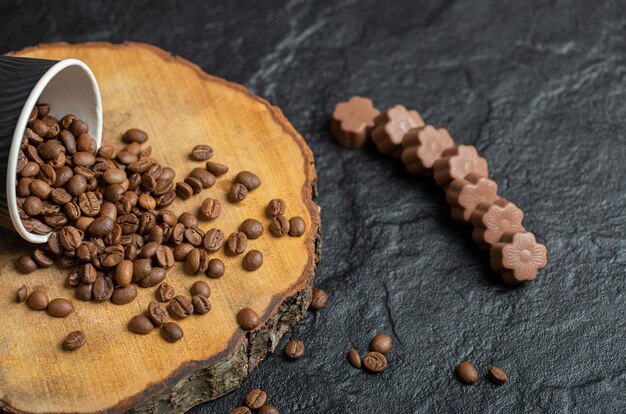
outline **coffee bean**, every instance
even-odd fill
[[[32,256],[33,259],[40,267],[47,268],[53,265],[54,261],[53,260],[46,251],[40,248],[36,248],[33,253]]]
[[[280,216],[284,214],[286,210],[286,203],[281,199],[277,198],[270,201],[266,209],[266,212],[268,216],[273,217]]]
[[[88,125],[82,121],[78,119],[77,119],[70,125],[69,130],[74,136],[80,136],[80,135],[88,133],[89,129]]]
[[[196,295],[192,297],[192,303],[194,310],[195,314],[205,314],[209,312],[211,308],[210,302],[209,301],[207,297],[200,295]]]
[[[267,400],[267,393],[259,388],[254,388],[246,395],[245,400],[246,406],[251,409],[255,410],[259,408],[264,405]]]
[[[475,384],[478,380],[478,373],[474,365],[467,361],[463,361],[456,366],[455,372],[460,381],[465,384],[470,385]]]
[[[502,385],[509,381],[508,380],[508,375],[500,368],[496,366],[492,366],[489,368],[488,375],[488,379],[493,383],[497,385]]]
[[[271,405],[267,405],[260,407],[257,412],[257,414],[280,414],[278,409],[275,406]]]
[[[170,242],[176,245],[180,245],[183,242],[184,238],[185,226],[181,223],[177,223],[173,228],[171,233]]]
[[[194,247],[187,255],[185,259],[184,271],[190,275],[195,275],[199,270],[200,266],[200,262],[201,250]]]
[[[115,222],[117,221],[118,214],[116,205],[113,203],[106,201],[108,202],[103,202],[100,208],[100,213],[98,213],[102,216],[106,216],[110,218]]]
[[[89,234],[93,237],[103,237],[109,234],[114,230],[115,224],[111,218],[107,216],[101,216],[97,218],[89,225],[88,230]]]
[[[160,246],[158,243],[154,242],[150,242],[146,244],[145,244],[141,250],[139,254],[140,259],[141,258],[151,258],[156,255],[157,251]]]
[[[282,214],[273,218],[269,228],[271,233],[276,237],[282,237],[288,233],[290,229],[290,225],[288,220]]]
[[[164,239],[164,232],[163,227],[159,226],[154,226],[149,232],[146,240],[149,242],[155,242],[159,244],[163,244],[165,240]]]
[[[174,255],[172,251],[169,247],[165,246],[159,246],[156,253],[156,263],[160,266],[166,269],[173,267],[175,260]]]
[[[129,165],[138,160],[138,156],[126,150],[121,150],[117,155],[117,161],[121,164],[125,165]]]
[[[202,245],[203,241],[203,238],[205,234],[199,228],[194,226],[194,227],[187,228],[184,233],[184,236],[185,240],[194,246],[198,246]]]
[[[177,295],[169,303],[167,308],[170,314],[174,317],[180,319],[186,318],[193,313],[194,309],[193,305],[189,299],[181,295]]]
[[[15,266],[18,271],[23,274],[27,274],[32,272],[37,269],[37,264],[30,255],[21,255],[15,263]]]
[[[122,184],[110,184],[104,191],[104,197],[107,201],[115,203],[119,201],[123,197],[126,190]]]
[[[246,198],[248,191],[248,190],[243,184],[239,183],[234,183],[231,187],[231,188],[228,194],[228,198],[230,202],[236,203],[241,201]]]
[[[190,251],[194,249],[194,246],[188,243],[182,243],[174,248],[173,254],[176,261],[184,261]]]
[[[244,252],[247,246],[248,241],[246,235],[242,232],[236,232],[231,234],[228,238],[227,242],[226,247],[227,252],[232,255],[236,255],[240,254]]]
[[[102,179],[108,184],[120,184],[127,180],[127,176],[126,172],[122,169],[116,168],[110,168],[104,172]]]
[[[253,240],[258,238],[262,235],[264,230],[262,224],[257,220],[251,218],[244,220],[238,229],[248,237],[246,238]]]
[[[143,144],[148,140],[148,136],[146,132],[140,129],[133,128],[128,130],[124,133],[122,137],[122,141],[126,143],[136,143]]]
[[[31,195],[30,190],[30,184],[33,180],[30,178],[22,178],[18,180],[18,183],[16,189],[16,195],[19,197],[27,197]]]
[[[81,280],[83,283],[90,284],[94,283],[97,277],[97,272],[94,266],[90,263],[86,263],[81,269]]]
[[[73,175],[68,181],[65,187],[67,192],[72,196],[77,197],[81,195],[87,188],[87,181],[85,177],[81,175]]]
[[[216,219],[220,215],[221,211],[221,206],[220,202],[216,199],[212,198],[208,198],[204,200],[200,209],[200,216],[205,219],[210,220]]]
[[[149,318],[144,315],[136,315],[129,321],[128,328],[131,332],[144,335],[150,333],[155,327],[153,323]]]
[[[304,345],[303,341],[289,340],[285,347],[285,354],[288,359],[295,360],[300,359],[304,354],[305,348],[304,350]]]
[[[120,245],[111,245],[106,247],[104,252],[100,256],[100,262],[102,267],[109,268],[113,268],[117,266],[124,258],[124,248]]]
[[[149,275],[138,282],[139,286],[144,288],[153,287],[157,285],[162,282],[165,278],[167,273],[166,270],[160,267],[153,267]]]
[[[65,189],[61,188],[55,188],[50,192],[50,197],[51,201],[61,206],[66,204],[70,202],[72,199],[72,197]]]
[[[303,235],[305,231],[306,227],[306,226],[305,222],[303,218],[298,216],[296,216],[289,219],[289,230],[288,234],[293,237],[299,237]]]
[[[348,351],[347,356],[348,360],[353,367],[360,369],[362,364],[360,356],[357,350],[353,348]]]
[[[108,160],[114,158],[115,156],[115,150],[113,146],[109,145],[103,145],[98,149],[97,154],[98,157],[103,158]]]
[[[192,148],[191,155],[190,155],[193,160],[199,161],[203,161],[207,160],[213,156],[213,151],[211,147],[207,145],[197,145]]]
[[[42,161],[50,161],[56,159],[59,155],[65,151],[65,148],[61,145],[59,141],[54,140],[50,140],[38,146],[36,150],[37,154]],[[30,155],[27,151],[26,156]],[[31,156],[34,155],[31,151]],[[33,159],[30,160],[33,161]]]
[[[148,258],[136,260],[133,264],[133,281],[140,281],[146,277],[148,277],[152,270],[152,259]]]
[[[384,371],[387,367],[388,363],[386,357],[382,354],[378,352],[368,352],[364,357],[362,362],[366,369],[373,373],[380,373]]]
[[[184,335],[183,331],[177,323],[171,322],[166,322],[161,329],[161,334],[165,340],[172,343],[176,342],[181,339]]]
[[[176,190],[170,190],[161,196],[157,198],[157,208],[164,208],[172,204],[175,199],[176,199],[177,195],[175,191]]]
[[[32,195],[42,200],[47,200],[52,190],[51,186],[44,181],[39,179],[34,179],[30,184],[29,188]]]
[[[202,168],[196,167],[189,173],[189,177],[199,180],[202,184],[203,188],[210,188],[215,184],[216,180],[215,176],[208,171]]]
[[[221,176],[227,173],[229,168],[225,165],[213,162],[207,161],[205,165],[207,171],[217,177],[217,176]]]
[[[72,160],[75,166],[84,166],[82,167],[93,166],[95,163],[95,157],[93,154],[86,152],[76,152],[74,155]]]
[[[224,234],[222,230],[213,228],[207,231],[203,240],[203,244],[204,248],[210,252],[214,252],[220,249],[224,242]]]
[[[93,297],[93,284],[88,284],[81,281],[76,287],[75,294],[75,298],[82,301],[91,301]],[[68,284],[76,283],[68,278]],[[72,276],[80,273],[76,273],[74,274],[70,274],[70,278],[74,278]]]
[[[115,272],[115,278],[116,282],[119,286],[124,287],[128,286],[131,282],[133,277],[133,262],[130,260],[122,260],[117,266]]]
[[[255,329],[260,323],[260,319],[257,313],[253,309],[249,308],[242,308],[237,314],[237,320],[240,326],[243,330],[248,331]]]
[[[260,186],[261,182],[258,176],[251,172],[247,171],[243,171],[238,173],[233,182],[242,184],[246,187],[248,191],[252,191]]]
[[[112,295],[111,300],[114,304],[118,305],[122,305],[127,304],[131,302],[136,298],[137,294],[137,289],[132,284],[128,286],[115,288]]]
[[[113,281],[109,276],[101,277],[99,276],[94,283],[93,290],[93,297],[96,302],[100,302],[110,300],[114,290],[114,286]]]
[[[32,292],[29,296],[27,300],[27,304],[33,309],[38,310],[43,310],[47,308],[49,301],[47,294],[42,290],[37,289]]]
[[[68,316],[69,314],[73,312],[74,308],[72,302],[68,300],[60,298],[56,298],[51,300],[47,307],[47,311],[51,316],[59,318],[63,318]]]
[[[224,264],[221,260],[217,258],[214,258],[209,261],[208,266],[206,273],[208,277],[215,278],[220,278],[224,275],[225,271],[225,267]]]
[[[387,335],[382,333],[377,335],[370,341],[370,350],[385,354],[391,349],[392,343],[392,338]]]
[[[52,186],[56,180],[56,172],[52,165],[48,164],[43,164],[39,169],[39,174],[38,172],[37,177],[49,185]]]
[[[263,255],[260,251],[256,250],[250,250],[245,256],[242,263],[244,268],[249,271],[254,271],[261,267],[263,263]]]
[[[176,185],[176,193],[181,199],[186,200],[190,198],[193,194],[193,190],[190,185],[184,182],[177,182]]]
[[[23,286],[17,291],[16,296],[16,302],[19,303],[23,303],[28,297],[28,290],[26,286],[25,285],[21,285]]]
[[[86,342],[86,336],[83,331],[73,331],[68,334],[65,338],[62,344],[63,348],[69,351],[73,351],[83,346]]]
[[[314,288],[312,292],[312,296],[310,306],[309,304],[309,309],[316,311],[321,309],[325,307],[327,303],[328,299],[327,293],[322,289]]]
[[[230,411],[229,414],[252,414],[251,410],[247,407],[243,406],[239,406]]]
[[[38,175],[40,171],[40,167],[37,163],[29,161],[20,169],[19,174],[20,177],[34,177]]]
[[[191,286],[190,291],[192,296],[198,295],[203,296],[207,298],[210,296],[211,290],[209,286],[206,282],[202,281],[197,281]]]
[[[154,324],[158,326],[163,325],[169,321],[169,315],[166,309],[161,305],[156,302],[150,301],[148,308],[148,313],[149,317]]]
[[[174,288],[170,285],[166,283],[161,283],[158,287],[155,292],[155,295],[158,301],[163,302],[169,302],[175,296],[175,292]]]

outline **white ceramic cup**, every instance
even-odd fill
[[[102,107],[101,98],[97,82],[92,72],[86,64],[76,59],[69,59],[58,61],[0,56],[0,94],[8,94],[0,98],[0,174],[6,173],[6,191],[0,191],[0,226],[17,231],[26,240],[32,243],[46,243],[50,234],[41,235],[30,232],[25,228],[19,216],[16,197],[16,169],[18,156],[24,132],[33,107],[38,103],[46,103],[50,105],[50,115],[60,118],[67,114],[73,114],[89,125],[89,133],[95,140],[98,148],[102,138]]]

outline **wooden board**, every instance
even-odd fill
[[[270,199],[279,197],[287,201],[287,216],[304,216],[308,230],[302,238],[273,238],[267,230],[261,238],[250,242],[248,247],[261,250],[265,257],[263,268],[247,273],[241,266],[242,258],[216,254],[226,263],[226,275],[218,280],[183,274],[180,262],[168,272],[167,281],[184,294],[195,280],[207,280],[212,290],[212,309],[208,315],[190,317],[180,322],[186,337],[174,344],[166,343],[156,331],[146,337],[130,333],[126,326],[131,317],[145,310],[154,293],[154,288],[140,289],[136,301],[126,306],[75,301],[76,312],[65,319],[56,319],[13,302],[16,290],[24,283],[29,287],[45,286],[51,297],[73,298],[73,291],[63,287],[67,272],[54,267],[25,276],[15,273],[12,260],[31,248],[10,232],[0,232],[0,326],[0,407],[10,412],[122,412],[132,409],[136,412],[180,412],[236,389],[250,372],[276,345],[281,335],[300,319],[307,308],[318,255],[320,217],[313,199],[316,179],[311,150],[277,108],[238,85],[208,75],[192,63],[146,44],[87,43],[42,45],[15,53],[15,55],[54,59],[79,58],[93,69],[101,89],[104,111],[104,143],[121,147],[120,135],[128,128],[137,127],[148,131],[154,158],[175,169],[178,177],[184,177],[193,168],[204,164],[190,161],[187,155],[194,144],[207,143],[216,151],[213,160],[229,165],[230,170],[215,186],[184,202],[177,200],[171,207],[175,212],[196,211],[205,197],[216,197],[224,204],[222,215],[212,223],[202,222],[201,228],[220,227],[228,236],[247,217],[257,218],[267,226],[264,209]],[[246,169],[259,174],[263,184],[237,206],[226,201],[226,193],[236,172]],[[235,315],[242,307],[252,307],[262,316],[263,326],[248,335],[238,328]],[[73,353],[62,351],[59,344],[68,332],[79,329],[86,331],[88,343]]]

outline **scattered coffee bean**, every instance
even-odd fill
[[[385,334],[381,333],[376,335],[370,342],[370,350],[385,354],[390,350],[392,345],[392,341],[391,337]]]
[[[175,295],[175,289],[170,285],[166,283],[161,283],[158,287],[155,293],[155,295],[158,301],[163,302],[169,302]]]
[[[206,165],[206,170],[212,174],[217,177],[226,174],[228,171],[228,167],[225,165],[213,162],[207,161],[205,167]]]
[[[245,256],[242,263],[244,268],[249,271],[254,271],[261,267],[263,263],[263,255],[260,251],[256,250],[250,250]]]
[[[204,201],[200,209],[200,216],[205,219],[210,220],[216,219],[220,215],[221,211],[221,206],[220,202],[216,199],[212,198],[208,198],[204,200]]]
[[[27,303],[32,309],[37,310],[45,310],[49,304],[49,300],[47,294],[42,290],[37,289],[32,292],[27,299]]]
[[[157,286],[159,284],[165,279],[166,275],[166,269],[159,267],[153,267],[149,275],[138,282],[138,286],[145,288]]]
[[[146,132],[142,130],[133,128],[125,132],[122,137],[123,142],[128,143],[136,143],[143,144],[148,140],[148,136]]]
[[[209,301],[207,297],[200,295],[194,295],[192,298],[192,303],[194,311],[197,314],[205,314],[209,312],[211,308],[210,302]]]
[[[188,243],[182,243],[174,248],[173,252],[174,258],[177,261],[184,261],[186,258],[189,252],[195,248],[192,244]]]
[[[488,375],[488,379],[493,383],[497,385],[502,385],[509,381],[508,380],[508,375],[500,368],[496,366],[492,366],[489,368]]]
[[[266,209],[266,212],[269,217],[273,217],[280,216],[284,214],[286,210],[286,204],[282,199],[278,198],[270,201]]]
[[[242,232],[236,232],[231,234],[228,238],[226,246],[227,252],[232,255],[236,255],[240,254],[244,252],[247,246],[248,241],[246,235]]]
[[[375,352],[368,352],[363,358],[362,362],[366,369],[374,373],[380,373],[384,371],[387,367],[387,361],[386,357],[382,354],[374,351]]]
[[[46,251],[40,248],[36,248],[33,253],[32,256],[33,260],[41,267],[46,268],[51,267],[54,263],[54,261]]]
[[[193,190],[190,185],[184,182],[180,182],[176,183],[176,193],[181,199],[186,200],[192,197],[193,193]]]
[[[234,180],[234,183],[238,183],[242,184],[246,187],[248,191],[252,191],[260,186],[261,182],[258,176],[251,172],[247,171],[242,171],[237,174]]]
[[[207,298],[210,297],[211,290],[209,286],[206,282],[202,281],[197,281],[191,286],[190,291],[192,296],[198,295],[203,296]]]
[[[73,331],[68,334],[65,338],[62,344],[63,348],[67,350],[72,351],[76,350],[81,347],[86,343],[86,337],[84,331]]]
[[[99,302],[110,300],[112,296],[114,289],[114,285],[112,280],[110,277],[106,277],[98,276],[95,281],[93,285],[92,292],[94,301]]]
[[[237,320],[240,326],[243,330],[248,331],[252,330],[257,327],[260,322],[260,319],[258,315],[253,309],[249,308],[243,308],[238,312],[237,316]]]
[[[202,188],[210,188],[215,184],[216,180],[215,175],[204,169],[198,167],[193,169],[189,174],[189,178],[192,178],[196,180],[199,180],[202,185]]]
[[[248,408],[255,410],[259,408],[264,405],[267,400],[267,393],[259,388],[254,388],[246,395],[245,399],[245,403]]]
[[[17,291],[16,296],[16,302],[19,303],[23,303],[28,297],[28,290],[26,286],[25,285],[21,285],[23,286]]]
[[[149,333],[153,330],[155,326],[149,318],[144,315],[137,315],[133,316],[129,322],[128,327],[130,331],[135,333],[144,335]]]
[[[128,286],[115,288],[112,295],[111,300],[114,304],[118,305],[122,305],[127,304],[131,302],[136,298],[137,294],[137,289],[133,284]]]
[[[244,220],[238,229],[248,237],[246,238],[253,240],[258,238],[262,235],[264,230],[262,224],[257,220],[251,218]]]
[[[32,272],[37,269],[37,264],[30,255],[23,255],[18,258],[15,264],[16,268],[20,273],[27,274]]]
[[[194,160],[199,161],[205,161],[212,157],[213,155],[213,150],[210,146],[206,145],[196,145],[192,150],[191,154],[191,158]]]
[[[303,218],[298,216],[296,216],[289,219],[289,227],[288,234],[293,237],[299,237],[303,235],[305,231],[306,227],[305,222]]]
[[[75,294],[75,298],[82,301],[88,301],[92,300],[93,296],[93,284],[88,284],[80,281],[76,287]],[[73,274],[70,274],[70,278],[72,278]]]
[[[260,407],[257,412],[257,414],[280,414],[278,409],[275,406],[271,405],[267,405]]]
[[[154,324],[159,326],[164,324],[169,321],[169,315],[166,309],[161,305],[156,302],[150,301],[148,308],[148,315],[150,319]]]
[[[172,316],[179,319],[183,319],[187,317],[193,313],[194,309],[193,305],[189,299],[182,295],[178,295],[173,298],[168,305],[167,309]]]
[[[176,342],[181,339],[184,335],[183,331],[177,323],[171,322],[166,322],[161,329],[161,334],[165,340],[172,343]]]
[[[304,354],[304,345],[303,341],[297,341],[291,340],[287,342],[284,350],[285,354],[289,359],[294,360],[300,359]]]
[[[460,381],[465,384],[470,385],[475,384],[478,380],[478,373],[474,365],[467,361],[463,361],[457,365],[455,370],[456,374]]]
[[[289,233],[290,227],[289,222],[286,217],[282,215],[278,215],[273,218],[270,227],[270,232],[276,237],[282,237]]]
[[[198,179],[194,177],[188,177],[184,179],[184,182],[189,185],[192,189],[194,195],[199,194],[202,190],[204,187],[203,182]],[[207,171],[202,170],[205,172]]]
[[[224,275],[225,271],[225,267],[223,261],[217,258],[216,258],[209,260],[208,268],[206,272],[207,276],[208,276],[215,279],[220,278]]]
[[[117,266],[115,272],[115,280],[119,286],[124,287],[129,286],[133,278],[133,268],[134,266],[132,260],[122,260]]]
[[[210,252],[214,252],[220,249],[223,244],[224,240],[224,234],[222,230],[213,228],[207,231],[203,240],[203,244],[204,248]]]
[[[54,317],[61,318],[67,317],[71,313],[73,312],[74,308],[72,302],[68,300],[60,298],[55,298],[48,303],[47,310],[48,314]]]
[[[360,369],[362,365],[361,358],[357,350],[353,348],[348,351],[347,356],[348,360],[352,366],[353,366],[358,369]]]
[[[248,407],[244,406],[239,406],[230,411],[229,414],[252,414],[252,412]]]
[[[247,187],[240,183],[234,183],[231,188],[228,194],[228,198],[230,202],[236,203],[241,201],[246,198],[248,191]],[[32,190],[32,184],[31,186],[31,192]]]
[[[312,297],[311,302],[309,306],[309,309],[316,311],[321,309],[325,307],[327,303],[328,299],[327,293],[322,289],[318,288],[314,288],[312,292]]]

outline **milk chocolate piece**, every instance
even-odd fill
[[[471,145],[460,145],[456,147],[449,148],[443,151],[441,158],[435,161],[433,166],[434,174],[434,178],[437,184],[441,186],[445,186],[455,179],[460,178],[464,178],[472,172],[484,177],[488,177],[488,168],[487,161],[483,158],[479,156],[475,147]]]
[[[432,169],[434,162],[441,157],[444,150],[454,146],[454,142],[447,130],[442,128],[436,129],[430,125],[410,130],[403,138],[403,149],[401,158],[405,166],[410,173],[415,174],[422,173]]]
[[[464,178],[457,178],[446,188],[446,201],[451,207],[451,214],[454,220],[464,223],[469,223],[471,215],[480,203],[492,203],[499,199],[496,182],[487,177],[483,177],[475,173],[470,173]]]
[[[405,134],[411,129],[426,126],[418,112],[414,110],[408,110],[402,105],[396,105],[377,116],[375,120],[375,126],[371,134],[374,142],[379,151],[384,154],[391,154],[399,158],[401,154],[401,145]]]
[[[506,283],[513,284],[522,283],[536,279],[537,271],[547,265],[547,250],[545,246],[537,242],[533,233],[527,232],[516,233],[508,232],[502,235],[501,241],[493,245],[490,251],[492,269],[502,274],[503,279]]]
[[[480,203],[476,208],[472,214],[470,220],[474,228],[472,234],[472,238],[477,244],[483,248],[488,249],[494,244],[500,241],[502,235],[507,232],[524,232],[525,230],[522,224],[524,213],[513,203],[504,199],[499,199],[492,203]]]
[[[330,128],[332,134],[341,146],[351,149],[358,149],[362,148],[374,126],[374,120],[381,112],[374,107],[372,101],[368,98],[358,96],[354,96],[347,101],[338,103],[335,108],[332,118]]]

